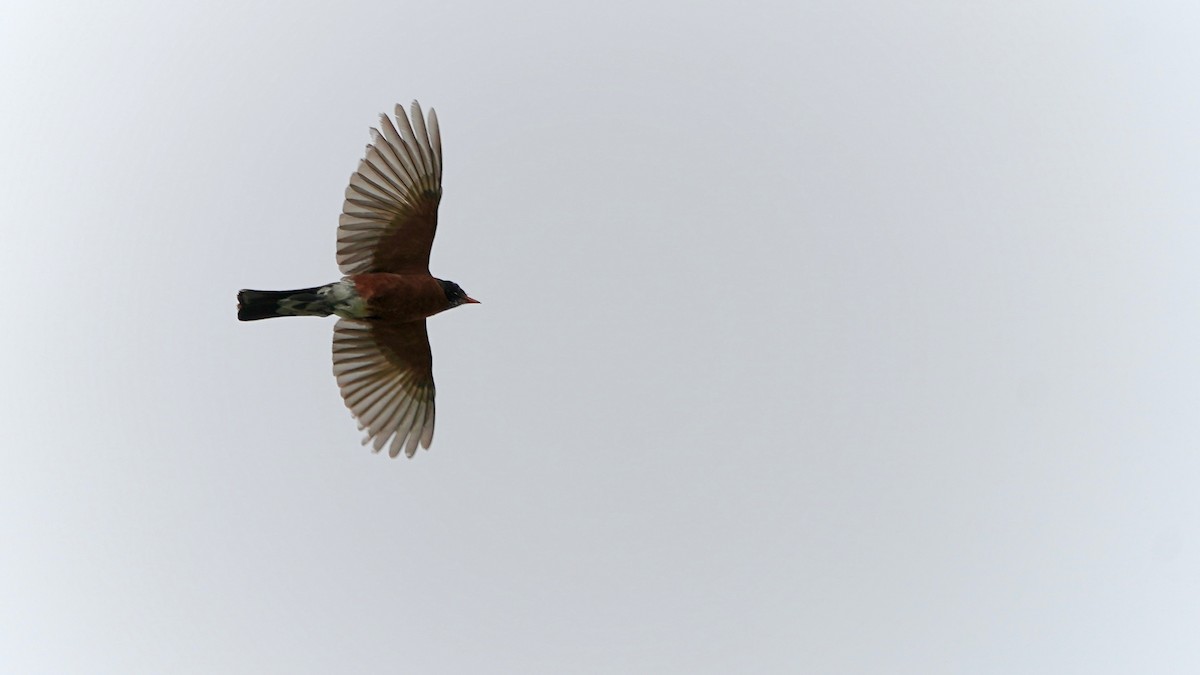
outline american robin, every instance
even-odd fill
[[[336,257],[343,279],[320,287],[289,291],[240,290],[238,294],[238,320],[247,321],[286,316],[338,316],[333,338],[333,369],[343,400],[376,453],[388,446],[391,458],[402,451],[411,458],[419,444],[427,449],[432,441],[435,414],[431,351],[426,328],[426,318],[473,300],[456,283],[432,277],[427,266],[435,233],[443,167],[440,133],[435,112],[430,109],[427,124],[417,101],[412,102],[412,124],[401,105],[395,106],[395,126],[386,114],[380,116],[382,132],[372,127],[366,154],[351,177],[339,222]]]

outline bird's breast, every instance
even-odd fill
[[[412,321],[426,318],[449,308],[449,302],[439,281],[429,274],[417,275],[382,273],[366,273],[351,277],[359,296],[364,300],[370,316],[383,321]]]

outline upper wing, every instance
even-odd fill
[[[378,453],[390,440],[389,455],[396,458],[402,448],[408,457],[413,457],[418,443],[428,449],[433,436],[435,413],[434,405],[435,389],[432,374],[432,358],[424,320],[390,325],[382,325],[340,318],[334,327],[333,356],[334,373],[345,403],[366,433],[363,444],[373,440],[373,450]]]
[[[428,272],[428,261],[437,223],[437,209],[441,197],[442,155],[440,133],[435,112],[430,109],[427,126],[419,105],[415,100],[412,104],[412,125],[400,104],[395,107],[396,126],[386,115],[381,115],[381,130],[371,129],[372,142],[366,147],[366,155],[351,178],[345,193],[343,212],[339,219],[337,261],[342,274],[349,275],[371,272]]]

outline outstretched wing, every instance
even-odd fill
[[[403,450],[408,457],[413,457],[418,444],[428,449],[433,436],[435,413],[435,389],[432,374],[432,358],[424,320],[390,325],[381,325],[360,321],[341,319],[335,324],[333,346],[333,369],[344,401],[366,435],[362,444],[372,443],[374,452],[379,452],[390,443],[389,455],[394,458]]]
[[[339,219],[337,243],[337,262],[344,276],[371,272],[428,273],[429,256],[437,225],[437,210],[441,197],[442,155],[440,133],[435,112],[430,109],[427,125],[418,102],[412,104],[412,125],[400,104],[395,107],[396,125],[386,115],[381,115],[380,129],[371,128],[372,141],[346,189],[343,212]]]

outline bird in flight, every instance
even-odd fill
[[[391,458],[402,452],[412,458],[418,445],[428,448],[432,440],[435,414],[431,351],[426,326],[426,318],[463,304],[476,303],[458,284],[431,276],[428,266],[442,190],[442,149],[437,117],[431,108],[427,122],[417,101],[412,102],[411,121],[401,105],[395,107],[394,122],[385,114],[380,116],[380,129],[371,128],[371,141],[346,190],[338,228],[336,259],[344,278],[328,285],[292,291],[243,290],[238,292],[238,320],[247,321],[286,316],[339,316],[333,334],[333,370],[343,399],[376,453],[387,447]]]

